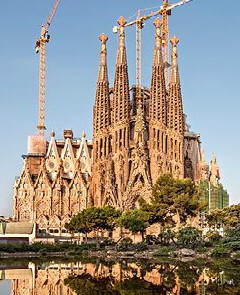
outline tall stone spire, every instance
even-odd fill
[[[162,52],[162,48],[161,31],[162,22],[158,17],[154,23],[156,28],[155,33],[155,46],[153,64],[152,73],[151,90],[150,113],[150,119],[160,121],[164,125],[166,125],[166,87],[165,83],[164,72]]]
[[[180,82],[178,64],[177,57],[178,59],[177,49],[177,45],[180,40],[176,37],[171,38],[172,48],[172,55],[171,76],[168,93],[168,114],[167,118],[168,138],[168,151],[169,165],[168,169],[175,177],[180,178],[184,178],[184,122],[183,107]]]
[[[125,27],[126,21],[124,17],[120,17],[118,21],[119,27],[119,40],[117,57],[117,61],[115,71],[114,91],[113,114],[113,120],[114,124],[118,123],[129,118],[130,112],[130,102],[129,85],[128,72],[126,52],[125,41]]]
[[[94,133],[95,137],[96,135],[99,131],[101,131],[105,130],[109,128],[111,122],[110,113],[110,104],[109,89],[109,85],[107,69],[107,56],[106,43],[108,39],[108,38],[105,34],[101,34],[99,38],[101,42],[100,62],[97,86],[96,96],[94,108]]]
[[[162,21],[158,18],[154,21],[155,29],[155,45],[153,61],[151,86],[150,91],[149,116],[149,151],[151,166],[151,176],[154,183],[162,173],[167,173],[166,167],[167,141],[167,132],[166,128],[167,122],[167,97],[165,81],[162,51],[162,42],[161,33]]]
[[[183,107],[181,91],[180,80],[178,64],[178,60],[177,45],[179,41],[179,39],[175,36],[171,39],[172,47],[172,58],[171,73],[171,77],[169,86],[168,105],[168,128],[169,128],[180,133],[181,134],[183,134],[184,130],[184,124]]]
[[[111,111],[110,102],[109,85],[107,69],[107,54],[106,45],[108,38],[105,34],[101,34],[99,38],[101,42],[100,61],[97,85],[96,95],[94,109],[94,119],[93,142],[93,161],[92,172],[94,176],[92,179],[90,189],[90,194],[91,204],[98,206],[102,206],[103,198],[106,193],[106,189],[107,178],[109,177],[108,172],[104,168],[111,159],[111,135],[110,131],[111,121]]]

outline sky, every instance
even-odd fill
[[[240,46],[240,0],[229,1],[223,0],[195,0],[191,3],[174,9],[170,18],[170,34],[179,36],[179,61],[184,108],[192,131],[201,134],[202,146],[209,162],[214,151],[217,157],[223,184],[230,194],[231,203],[240,203],[240,138],[239,134],[240,120],[240,62],[239,58]],[[88,139],[92,138],[92,110],[95,96],[100,44],[98,37],[103,32],[108,35],[108,64],[110,84],[113,83],[117,46],[117,36],[112,33],[112,29],[121,14],[128,19],[139,9],[157,7],[163,3],[158,0],[75,0],[67,1],[61,0],[59,8],[50,28],[51,40],[47,47],[46,115],[47,139],[53,129],[57,138],[61,138],[63,130],[69,128],[73,130],[75,137],[80,137],[82,130],[86,132]],[[1,133],[0,156],[0,215],[12,215],[12,206],[13,186],[15,177],[20,175],[23,162],[21,156],[27,152],[27,136],[36,133],[38,102],[38,57],[34,49],[36,38],[39,37],[41,25],[44,24],[55,0],[24,0],[6,1],[0,0],[1,5],[0,16],[1,37],[0,56],[0,119]],[[149,20],[142,32],[142,79],[144,86],[150,86],[154,41],[154,31],[153,20]],[[135,28],[127,28],[126,37],[130,84],[135,84]]]

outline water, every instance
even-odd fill
[[[204,295],[240,295],[240,266],[226,260],[219,260],[210,262],[202,261],[195,262],[157,261],[122,261],[117,263],[110,261],[91,260],[71,261],[33,261],[35,262],[13,260],[10,264],[0,260],[0,295],[110,295]]]

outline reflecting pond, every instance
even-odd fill
[[[192,294],[200,295],[204,294],[215,295],[240,294],[240,266],[225,260],[220,260],[209,262],[200,261],[196,262],[162,261],[124,261],[118,262],[94,260],[68,261],[20,261],[14,260],[9,262],[0,259],[0,294],[9,295],[94,295],[166,295],[194,295]]]

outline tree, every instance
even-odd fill
[[[153,188],[152,193],[151,199],[149,204],[141,198],[140,203],[141,209],[150,214],[150,224],[159,223],[163,226],[174,226],[176,223],[176,217],[179,219],[180,223],[186,223],[188,216],[192,217],[196,216],[202,210],[204,205],[200,201],[198,189],[192,181],[191,179],[176,179],[170,174],[162,174],[159,178]]]
[[[233,205],[227,208],[225,208],[221,210],[219,209],[211,210],[209,214],[206,216],[207,220],[208,223],[210,227],[218,227],[222,226],[225,228],[233,228],[240,227],[240,204],[236,205]]]
[[[102,223],[103,227],[102,229],[107,231],[112,232],[116,226],[117,219],[121,216],[121,211],[116,209],[112,206],[106,206],[102,208],[102,217],[105,222]]]
[[[97,238],[98,236],[98,232],[102,230],[112,231],[114,229],[116,222],[117,218],[121,215],[120,211],[111,206],[107,206],[102,208],[96,207],[92,207],[85,209],[79,213],[71,219],[70,223],[65,226],[70,232],[81,233],[86,233],[86,234],[92,231],[96,231],[97,233]]]
[[[139,209],[134,209],[136,210],[128,210],[123,213],[118,219],[117,223],[120,227],[124,227],[124,228],[129,230],[134,234],[140,232],[143,240],[144,238],[144,233],[146,229],[149,225],[149,214]]]
[[[72,233],[78,233],[78,234],[82,233],[87,235],[88,232],[89,234],[92,230],[92,229],[89,225],[89,221],[88,217],[87,212],[86,210],[83,210],[71,219],[70,222],[65,224],[65,228]]]

